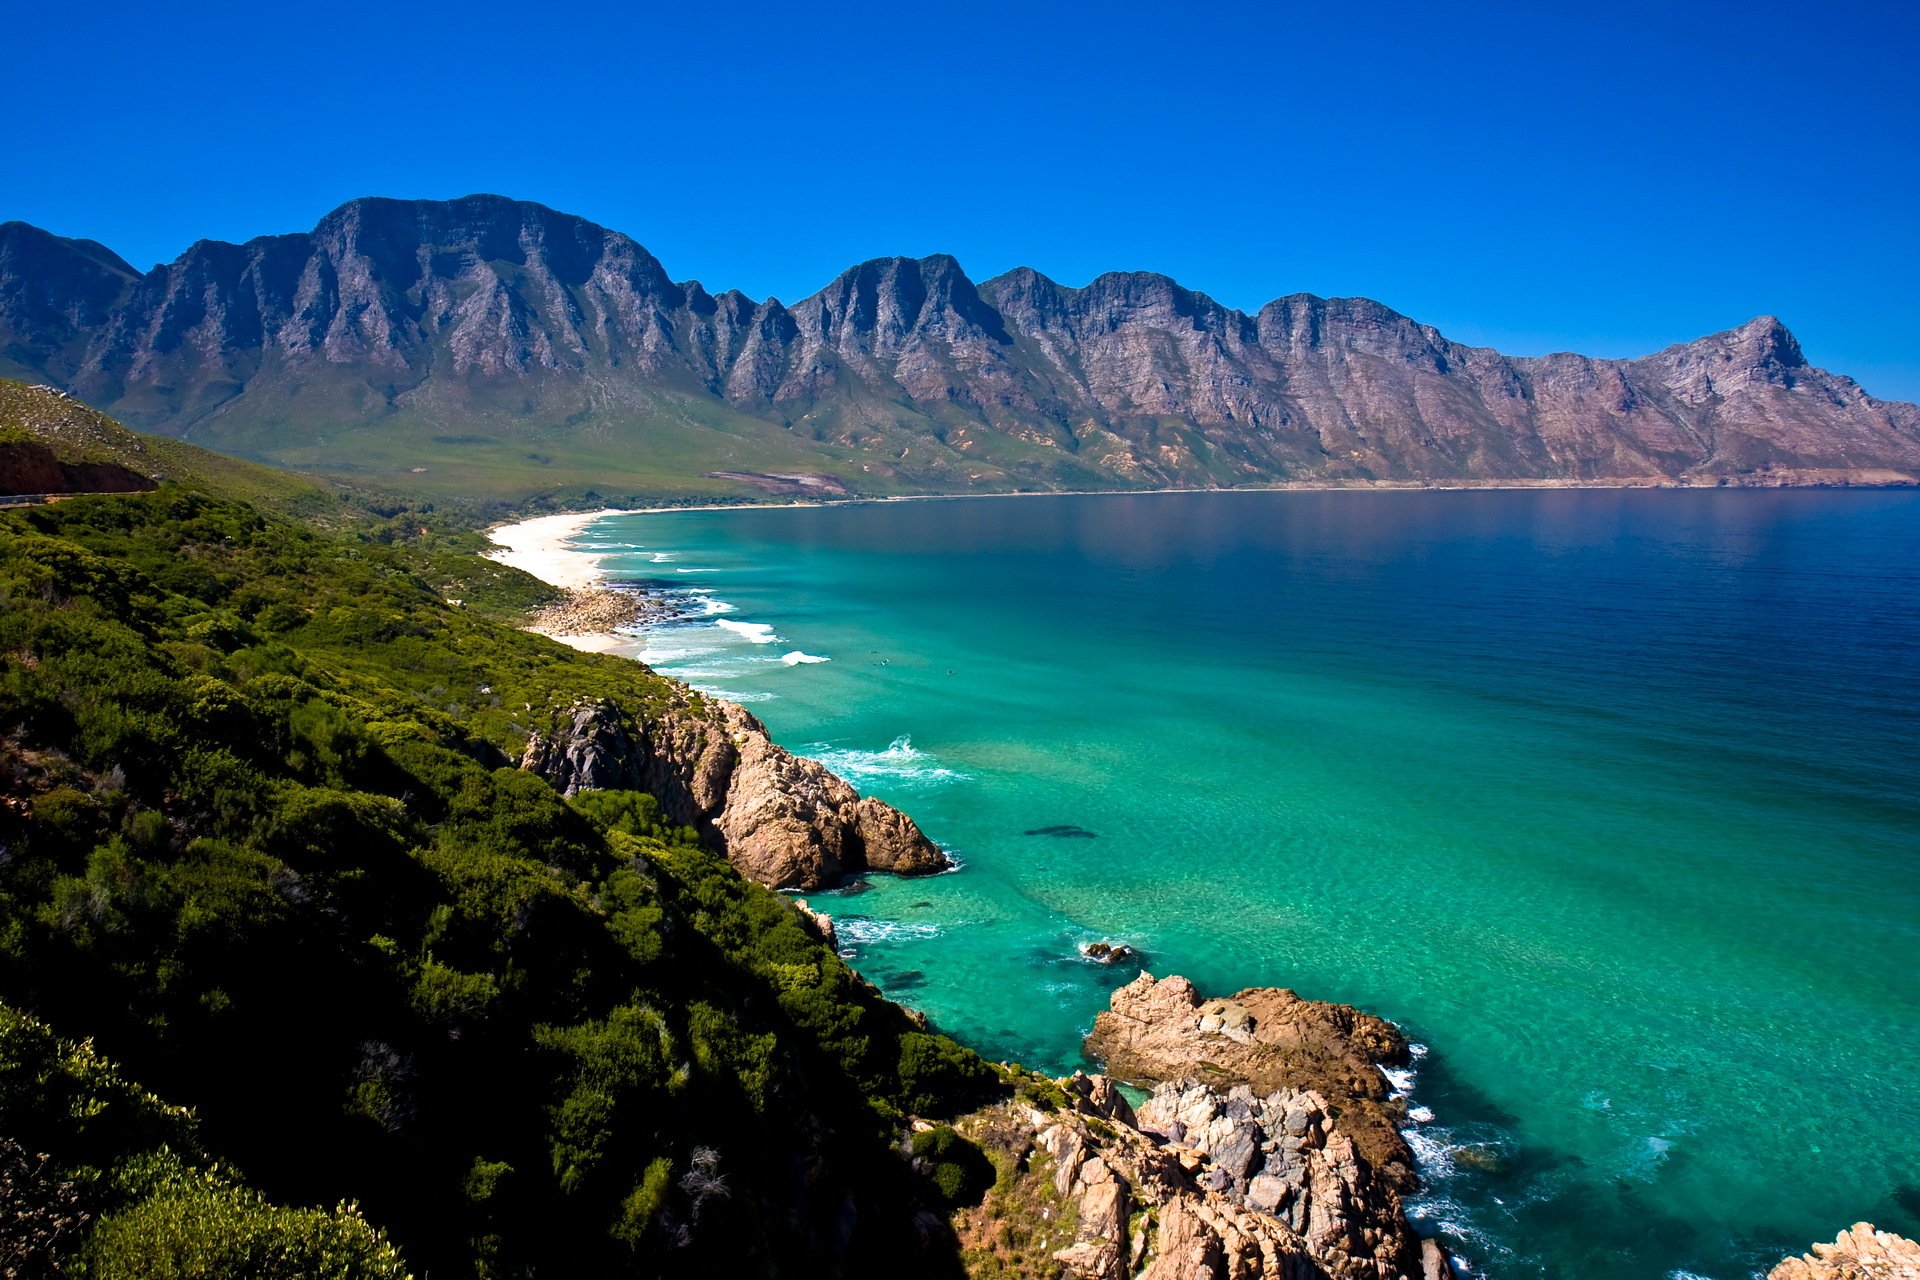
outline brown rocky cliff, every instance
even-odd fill
[[[1222,1088],[1246,1084],[1260,1097],[1282,1088],[1312,1090],[1340,1109],[1343,1128],[1367,1162],[1389,1185],[1405,1191],[1415,1185],[1411,1153],[1398,1130],[1401,1115],[1379,1066],[1404,1065],[1409,1059],[1408,1043],[1392,1023],[1347,1006],[1303,999],[1287,989],[1251,988],[1226,999],[1203,999],[1187,979],[1174,975],[1160,981],[1145,973],[1112,994],[1109,1010],[1099,1013],[1085,1047],[1115,1078],[1142,1085],[1191,1079]]]
[[[645,714],[630,715],[608,700],[575,706],[561,727],[529,739],[521,764],[569,796],[584,790],[629,789],[653,793],[672,822],[692,826],[717,842],[741,873],[771,888],[816,889],[863,870],[923,875],[948,869],[950,861],[906,815],[875,799],[863,797],[819,763],[795,756],[771,741],[762,723],[734,703],[689,697]]]

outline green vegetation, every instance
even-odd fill
[[[582,395],[577,380],[532,380],[452,391],[452,401],[370,402],[362,378],[342,369],[311,371],[297,387],[250,387],[214,417],[192,422],[192,438],[213,448],[322,477],[351,488],[421,494],[437,502],[633,506],[768,500],[748,482],[713,478],[713,472],[826,472],[839,476],[855,494],[1006,492],[1025,489],[1138,487],[1089,459],[987,427],[956,405],[933,408],[877,399],[867,391],[833,392],[792,423],[740,411],[695,383],[663,380],[620,404]],[[138,421],[173,424],[193,417],[158,408]]]
[[[141,436],[79,401],[47,387],[0,379],[0,445],[34,444],[46,448],[60,463],[105,465],[127,469],[142,476],[185,484],[207,494],[309,517],[328,515],[338,500],[324,485],[259,464],[220,455],[173,438]]]
[[[960,1121],[960,1141],[966,1141],[988,1162],[987,1187],[971,1195],[954,1216],[966,1273],[977,1280],[1031,1280],[1035,1277],[1057,1277],[1067,1274],[1052,1255],[1074,1242],[1078,1223],[1078,1199],[1060,1193],[1055,1184],[1056,1164],[1045,1148],[1035,1144],[1033,1130],[1002,1107],[990,1107]]]
[[[495,622],[543,594],[537,583],[471,556],[470,536],[374,518],[331,533],[172,484],[152,494],[86,497],[0,515],[0,1000],[23,1013],[0,1020],[0,1133],[17,1143],[32,1215],[67,1274],[117,1275],[455,1275],[941,1274],[958,1266],[951,1241],[923,1240],[913,1218],[970,1186],[964,1153],[945,1149],[916,1167],[896,1145],[907,1115],[952,1116],[1003,1086],[970,1052],[918,1027],[812,937],[786,902],[742,879],[691,831],[669,827],[651,795],[601,792],[570,802],[510,761],[582,696],[700,715],[699,699],[627,661],[577,653]]]
[[[946,1204],[954,1207],[978,1204],[997,1179],[996,1168],[981,1148],[960,1135],[952,1126],[943,1124],[915,1134],[910,1145],[915,1162],[932,1182]]]

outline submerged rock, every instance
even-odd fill
[[[1129,944],[1104,941],[1094,941],[1081,944],[1078,951],[1085,958],[1100,964],[1111,966],[1144,962],[1144,958],[1138,950]]]
[[[741,873],[769,887],[812,890],[833,884],[848,874],[869,870],[908,875],[945,871],[952,863],[907,816],[876,799],[864,797],[819,763],[793,755],[772,742],[763,725],[737,704],[691,697],[632,715],[608,699],[578,703],[554,731],[530,737],[520,764],[569,796],[584,790],[631,789],[653,793],[669,821],[693,826],[718,844]]]

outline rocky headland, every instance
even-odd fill
[[[1089,1045],[1110,1047],[1135,1079],[1157,1077],[1151,1095],[1136,1109],[1107,1076],[1076,1076],[1062,1082],[1054,1110],[1031,1093],[963,1121],[963,1128],[991,1153],[1002,1177],[980,1206],[959,1213],[956,1224],[971,1263],[984,1270],[988,1259],[1012,1274],[1047,1274],[1047,1262],[1082,1280],[1254,1280],[1436,1280],[1451,1273],[1444,1248],[1417,1235],[1406,1218],[1400,1194],[1414,1183],[1403,1144],[1383,1163],[1366,1152],[1386,1145],[1373,1130],[1374,1112],[1354,1110],[1373,1090],[1356,1076],[1363,1071],[1380,1080],[1375,1062],[1404,1058],[1405,1046],[1389,1025],[1341,1006],[1302,1000],[1238,1002],[1203,1001],[1185,978],[1143,976],[1115,994]],[[1244,1041],[1265,1014],[1281,1014],[1276,1041]],[[1234,1045],[1265,1044],[1275,1052],[1219,1052],[1220,1038]]]
[[[1408,1042],[1392,1023],[1348,1006],[1305,999],[1286,989],[1256,987],[1224,999],[1204,999],[1185,977],[1155,978],[1146,972],[1113,994],[1109,1009],[1098,1015],[1085,1047],[1115,1078],[1144,1087],[1189,1078],[1224,1087],[1245,1085],[1261,1098],[1282,1088],[1311,1090],[1342,1108],[1342,1127],[1375,1172],[1390,1185],[1405,1191],[1414,1185],[1412,1156],[1398,1129],[1402,1118],[1380,1066],[1404,1066],[1411,1060]]]
[[[659,707],[630,711],[608,700],[585,701],[572,708],[554,729],[530,737],[520,764],[569,796],[584,790],[629,789],[653,793],[670,821],[694,827],[716,841],[743,875],[773,889],[817,889],[864,870],[924,875],[949,869],[951,860],[906,815],[878,800],[864,797],[818,762],[795,756],[773,742],[760,722],[739,705],[686,692],[684,696]]]
[[[561,598],[537,610],[527,622],[528,629],[556,638],[610,633],[621,629],[661,624],[684,616],[685,610],[669,598],[632,586],[596,586],[568,590]]]

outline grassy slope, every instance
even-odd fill
[[[356,530],[329,533],[171,485],[154,494],[80,499],[0,515],[0,990],[0,999],[115,1057],[141,1082],[197,1111],[203,1153],[276,1200],[298,1206],[358,1200],[415,1266],[437,1274],[882,1274],[904,1262],[930,1275],[957,1266],[949,1243],[910,1230],[916,1208],[938,1200],[891,1145],[903,1114],[957,1109],[992,1076],[952,1042],[921,1032],[802,929],[793,911],[659,819],[650,796],[606,793],[572,804],[505,763],[577,696],[612,697],[630,708],[689,695],[633,663],[576,653],[494,622],[538,587],[431,532],[403,547]],[[232,1199],[216,1189],[132,1221],[129,1249],[155,1251],[154,1230],[214,1231]],[[98,1221],[196,1175],[191,1162],[140,1190],[96,1185]],[[58,1126],[37,1141],[61,1177],[85,1163],[84,1133]],[[25,1122],[7,1109],[0,1087],[0,1134]],[[470,608],[441,598],[455,578]]]
[[[0,379],[0,433],[33,439],[48,447],[62,463],[113,463],[152,478],[177,482],[215,496],[306,516],[325,514],[338,500],[326,484],[260,464],[218,454],[182,440],[138,434],[78,400],[47,387]]]
[[[750,485],[707,477],[712,471],[826,471],[840,476],[860,495],[1127,486],[1127,481],[1068,451],[985,429],[956,410],[947,421],[908,404],[830,397],[792,424],[738,412],[698,388],[655,387],[641,403],[607,399],[578,379],[491,385],[434,385],[424,400],[405,393],[388,398],[345,376],[337,385],[311,380],[282,387],[269,376],[188,429],[187,436],[210,447],[315,474],[446,498],[491,499],[519,505],[533,498],[630,504],[757,499],[764,496]],[[154,422],[179,420],[161,413]]]

